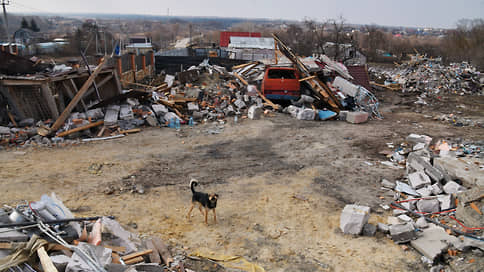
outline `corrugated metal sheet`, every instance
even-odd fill
[[[220,47],[228,47],[230,41],[230,37],[261,37],[261,33],[259,32],[232,32],[224,31],[220,33]]]
[[[229,48],[237,48],[258,49],[274,49],[275,45],[274,40],[273,38],[249,37],[230,37],[230,41]]]

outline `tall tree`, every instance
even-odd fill
[[[23,17],[21,23],[21,28],[29,28],[29,25],[26,19]]]
[[[30,24],[30,29],[35,32],[39,32],[40,30],[38,26],[37,25],[37,24],[33,18],[32,17]]]

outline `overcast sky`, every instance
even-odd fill
[[[103,0],[10,0],[11,4],[7,9],[12,12],[44,12],[64,14],[71,13],[97,13],[132,14],[166,15],[169,8],[169,14],[179,16],[207,16],[301,20],[306,17],[322,21],[329,18],[335,18],[341,15],[350,23],[406,26],[455,27],[455,23],[461,18],[484,18],[484,0],[168,0],[119,0],[115,1]]]

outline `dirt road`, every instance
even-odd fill
[[[356,125],[338,121],[316,122],[294,120],[288,115],[280,114],[255,121],[243,120],[236,124],[229,120],[220,134],[208,134],[215,124],[207,124],[184,129],[180,132],[166,128],[152,128],[120,139],[60,148],[9,150],[0,152],[0,175],[3,190],[2,203],[15,204],[23,200],[38,200],[43,193],[55,192],[78,216],[99,215],[114,215],[121,223],[136,227],[139,234],[158,235],[167,241],[172,248],[182,249],[189,253],[197,251],[245,256],[249,260],[261,265],[268,271],[407,271],[426,270],[415,251],[404,251],[389,239],[380,234],[375,237],[355,237],[343,235],[339,229],[339,215],[345,204],[358,203],[372,207],[371,223],[384,222],[389,213],[378,206],[381,202],[389,199],[380,188],[381,178],[395,180],[403,175],[403,170],[394,170],[378,163],[387,159],[378,152],[387,149],[387,142],[399,143],[410,133],[426,134],[437,139],[441,137],[472,139],[482,139],[482,128],[468,127],[457,128],[431,119],[410,109],[400,109],[383,96],[385,120]],[[217,210],[218,224],[213,224],[211,216],[206,227],[199,212],[194,210],[190,222],[185,218],[192,197],[188,185],[190,178],[197,178],[200,182],[199,190],[217,192],[220,196]],[[143,194],[131,192],[143,189]]]

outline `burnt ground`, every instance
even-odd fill
[[[116,140],[62,148],[26,149],[24,154],[9,150],[0,152],[0,176],[4,190],[3,203],[12,205],[24,200],[38,200],[43,193],[55,191],[78,216],[113,215],[124,224],[137,227],[136,231],[144,235],[155,235],[165,239],[174,250],[182,250],[188,254],[195,252],[213,252],[229,255],[240,255],[262,266],[268,271],[373,271],[378,270],[413,271],[426,270],[415,251],[404,251],[385,236],[369,237],[344,236],[339,230],[339,214],[345,204],[356,203],[372,207],[371,223],[384,222],[390,212],[382,210],[379,205],[392,200],[380,188],[381,178],[396,180],[404,174],[404,170],[390,168],[379,163],[387,159],[383,153],[390,151],[386,143],[400,144],[409,133],[427,134],[437,140],[442,138],[470,140],[483,140],[483,128],[470,126],[458,127],[448,122],[435,120],[435,116],[452,113],[476,119],[482,118],[483,97],[449,95],[425,107],[414,104],[415,96],[393,92],[377,92],[384,118],[357,125],[339,121],[314,122],[297,120],[278,112],[272,117],[266,116],[261,120],[241,120],[235,125],[230,118],[221,133],[212,135],[206,132],[215,124],[204,124],[191,129],[186,127],[179,133],[167,128],[147,128],[140,133]],[[200,180],[199,190],[220,193],[217,211],[218,223],[205,226],[199,213],[194,210],[190,222],[185,219],[191,196],[188,184],[191,177]],[[136,193],[141,186],[143,194]]]

